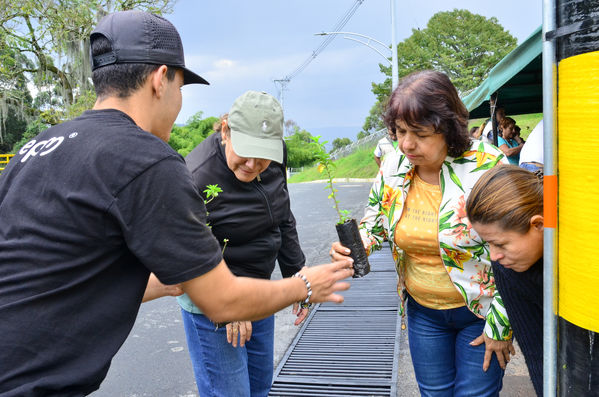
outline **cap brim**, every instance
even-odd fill
[[[248,135],[240,132],[231,130],[231,142],[235,153],[239,156],[247,158],[258,158],[270,160],[282,164],[283,160],[283,143],[282,139],[266,139],[254,137]]]
[[[184,73],[184,85],[193,84],[202,84],[209,85],[209,82],[200,76],[186,68],[182,68]]]

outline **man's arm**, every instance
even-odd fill
[[[234,276],[228,268],[225,262],[221,261],[216,267],[207,273],[182,284],[183,291],[188,294],[194,304],[200,308],[205,315],[215,322],[221,322],[245,320],[255,320],[264,318],[296,302],[306,299],[307,295],[307,287],[302,279],[295,277],[274,281]],[[343,302],[343,296],[334,293],[350,288],[348,282],[338,282],[353,275],[351,258],[345,260],[323,265],[303,268],[301,272],[311,284],[312,292],[310,302],[315,303],[329,301],[339,303]]]

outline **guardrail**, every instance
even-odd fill
[[[0,173],[4,170],[6,166],[9,162],[12,157],[14,157],[14,154],[0,154]]]
[[[367,146],[371,146],[374,144],[386,134],[387,129],[382,129],[371,134],[366,136],[361,139],[351,143],[351,144],[344,146],[331,153],[331,158],[334,160],[347,156],[351,154],[355,151],[359,149]]]

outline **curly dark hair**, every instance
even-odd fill
[[[471,140],[467,129],[469,113],[459,96],[457,90],[446,75],[440,72],[428,70],[411,73],[402,79],[391,95],[384,116],[384,121],[387,127],[395,129],[396,121],[401,120],[408,126],[417,129],[424,127],[433,127],[436,133],[443,134],[448,148],[448,155],[452,157],[458,157],[470,148]]]

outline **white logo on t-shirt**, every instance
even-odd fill
[[[30,141],[26,144],[20,149],[19,154],[23,155],[21,162],[27,161],[31,157],[38,156],[45,156],[53,151],[64,141],[64,137],[54,137],[47,140],[38,141],[34,140]]]

